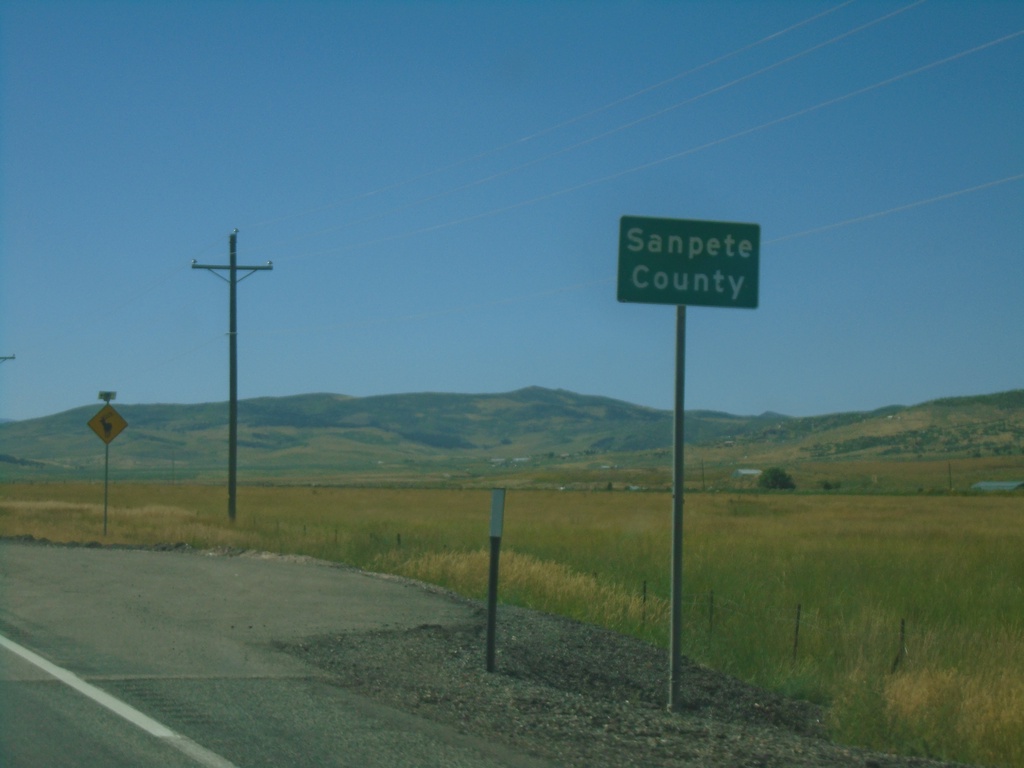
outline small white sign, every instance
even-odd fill
[[[490,528],[490,537],[499,539],[502,535],[505,494],[505,489],[492,489],[492,498]]]

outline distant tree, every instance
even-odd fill
[[[767,489],[776,489],[780,490],[795,489],[795,484],[791,476],[784,470],[777,467],[767,469],[760,475],[758,483],[759,487]]]

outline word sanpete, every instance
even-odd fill
[[[634,254],[645,253],[656,255],[674,255],[685,256],[688,261],[704,256],[728,259],[750,259],[754,251],[754,244],[748,239],[737,239],[729,232],[723,237],[711,237],[672,235],[665,237],[656,233],[646,233],[642,227],[633,227],[626,230],[626,249]],[[742,292],[745,275],[724,274],[720,268],[711,273],[699,272],[652,270],[651,266],[641,263],[633,267],[630,279],[635,289],[644,290],[652,287],[657,290],[664,291],[670,288],[678,292],[711,292],[729,295],[732,301],[736,301]]]
[[[759,224],[629,216],[620,218],[618,281],[618,301],[628,302],[721,307],[756,308],[758,304],[759,282],[760,228]]]

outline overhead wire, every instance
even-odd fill
[[[540,203],[662,165],[737,140],[874,91],[1017,38],[1024,35],[1024,28],[954,54],[826,100],[759,124],[647,162],[527,199],[477,213],[395,234],[351,244],[329,248],[292,257],[296,258],[352,251],[458,226]]]
[[[893,207],[888,209],[867,214],[777,237],[768,240],[763,244],[774,244],[825,232],[863,222],[924,206],[952,199],[964,195],[981,191],[1012,182],[1024,180],[1024,173],[1019,173],[980,184]]]
[[[121,301],[110,304],[104,304],[107,310],[99,314],[79,318],[75,324],[79,328],[104,324],[112,318],[123,312],[127,308],[164,286],[171,280],[190,268],[189,262],[184,259],[161,273],[155,278],[136,289],[128,291],[119,290],[115,295],[119,297],[126,297]],[[189,355],[221,338],[224,334],[218,336],[186,351],[168,358],[164,362],[156,364],[157,369]],[[57,340],[51,336],[40,340],[38,344],[39,350],[35,356],[40,357],[45,356],[45,346]],[[212,240],[205,245],[193,250],[196,256],[207,251],[213,244]]]
[[[499,153],[534,140],[568,126],[578,123],[728,60],[828,16],[852,4],[855,0],[847,1],[817,13],[741,47],[598,107],[482,153],[468,157],[449,165],[360,195],[338,203],[321,206],[293,215],[257,223],[253,226],[286,220],[307,212],[324,210],[357,200],[383,193]],[[750,79],[877,24],[927,1],[917,0],[912,3],[759,70],[659,111],[642,117],[585,140],[506,170],[343,225],[311,233],[316,235],[364,221],[375,220],[435,199],[487,183],[553,158],[653,119],[669,112]],[[185,263],[141,289],[134,292],[124,301],[111,308],[100,319],[105,319],[115,315],[165,283],[179,272],[189,266]],[[401,235],[410,236],[438,228],[432,227]],[[293,259],[332,251],[321,251],[316,254],[294,255]],[[453,226],[471,219],[463,219],[443,226]],[[358,244],[344,249],[363,247],[369,244]]]
[[[1024,30],[1017,30],[985,43],[763,123],[663,157],[522,201],[389,236],[299,255],[292,258],[352,251],[457,226],[543,202],[689,156],[782,124],[890,85],[1020,37]],[[834,7],[705,63],[552,126],[449,165],[362,194],[356,197],[249,225],[263,226],[339,207],[357,200],[374,197],[495,155],[583,121],[743,53],[850,5],[855,1],[849,0]],[[917,1],[793,55],[710,90],[509,169],[383,212],[378,216],[386,216],[424,202],[487,183],[629,129],[772,70],[922,4],[927,0]],[[776,244],[819,234],[1024,180],[1024,173],[1016,173],[994,180],[762,241],[762,245]],[[410,322],[522,302],[613,283],[613,277],[583,282],[459,307],[318,327],[325,328],[348,328],[387,323]],[[125,300],[108,308],[98,319],[102,320],[118,313],[155,291],[189,267],[187,260],[126,296]],[[170,365],[221,339],[219,334],[156,365],[160,368]],[[283,329],[260,334],[269,335],[300,332],[296,330]]]
[[[1019,30],[858,89],[715,140],[607,175],[505,206],[389,236],[296,256],[292,258],[350,251],[444,229],[542,202],[688,156],[786,122],[922,73],[1024,35],[1024,30]],[[331,328],[347,328],[386,323],[415,321],[433,317],[474,311],[499,305],[515,303],[614,282],[611,278],[575,284],[492,301],[428,312],[325,326]],[[533,164],[641,123],[703,97],[757,76],[921,4],[926,0],[918,1],[747,75],[688,100],[528,163]],[[779,237],[764,242],[770,244],[807,236],[953,198],[1022,179],[1024,174],[1016,174],[989,182]],[[447,168],[463,165],[574,123],[693,73],[783,34],[824,15],[823,13],[686,72],[545,130],[482,154],[467,159]],[[360,197],[374,195],[440,173],[445,169],[438,170],[366,194]],[[169,359],[176,361],[216,341],[219,336]],[[477,185],[512,172],[515,168],[455,189]],[[265,332],[261,335],[303,332],[306,328]],[[832,12],[850,4],[851,0],[827,11]],[[434,199],[444,193],[438,193],[427,199]]]
[[[189,268],[188,263],[176,263],[174,267],[162,274],[155,280],[130,293],[126,299],[109,307],[108,311],[97,317],[98,321],[106,320],[122,311],[127,307],[159,288],[181,272]]]
[[[893,18],[928,1],[916,0],[911,3],[780,60],[716,87],[582,140],[511,167],[416,199],[393,207],[335,225],[303,233],[300,237],[307,238],[334,232],[360,224],[376,221],[451,195],[481,186],[567,154],[669,114],[674,111],[730,89]],[[671,78],[631,96],[612,103],[617,104],[706,68],[808,23],[809,19],[784,30]],[[475,157],[485,157],[515,145],[509,144],[504,147]],[[278,247],[298,238],[292,238],[287,241],[275,243],[265,248]],[[581,117],[559,124],[568,125],[585,118]],[[588,112],[587,115],[596,114],[611,106]],[[539,136],[550,131],[533,134]],[[308,257],[301,255],[292,259]]]
[[[609,279],[601,278],[517,295],[498,298],[491,300],[427,311],[326,324],[321,323],[263,331],[258,334],[264,336],[293,335],[299,333],[308,333],[312,331],[342,330],[427,320],[447,316],[461,314],[555,296],[609,283]]]
[[[389,192],[484,159],[538,139],[562,129],[583,121],[728,60],[828,16],[856,2],[856,0],[846,0],[838,5],[812,15],[798,22],[708,61],[626,95],[605,104],[493,148],[408,178],[334,202],[325,204],[282,216],[253,223],[250,227],[259,227],[325,211]],[[920,4],[927,0],[918,0],[888,17]]]
[[[74,325],[79,328],[91,325],[102,325],[122,312],[127,308],[165,285],[182,272],[189,268],[189,262],[182,260],[163,272],[159,273],[157,277],[139,287],[132,290],[120,289],[114,294],[120,301],[105,301],[103,305],[106,310],[98,314],[90,314],[86,317],[79,317]],[[45,349],[45,345],[58,339],[52,335],[38,342],[40,348]],[[204,250],[209,247],[209,244],[202,249]]]
[[[288,335],[313,331],[340,330],[425,320],[439,317],[466,313],[584,290],[589,288],[615,284],[617,277],[604,278],[570,284],[514,296],[424,312],[380,317],[372,319],[347,321],[339,323],[307,325],[260,332],[262,336]],[[1001,185],[1024,180],[1024,172],[1012,175],[862,215],[838,221],[825,225],[763,240],[761,246],[773,245],[861,223],[990,189]]]

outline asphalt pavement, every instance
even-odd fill
[[[280,766],[455,766],[532,768],[544,764],[446,726],[385,707],[336,686],[323,672],[277,649],[277,645],[317,635],[473,621],[474,608],[446,595],[406,581],[302,559],[41,545],[2,541],[0,548],[0,673],[0,765],[9,766]]]

